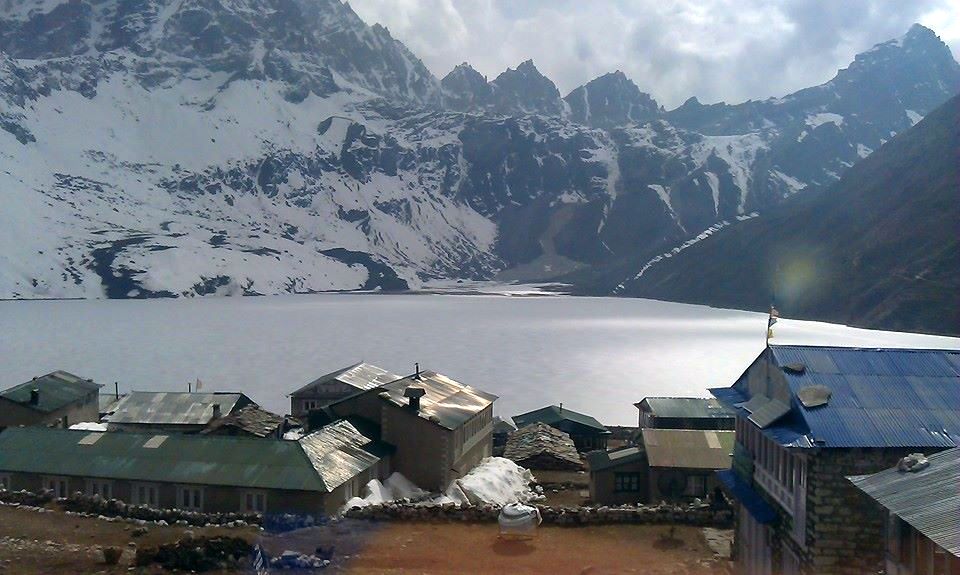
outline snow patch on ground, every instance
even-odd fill
[[[857,144],[857,153],[860,158],[865,158],[870,155],[873,151],[871,148],[863,144]]]
[[[371,505],[377,505],[387,502],[406,499],[411,500],[423,499],[430,493],[421,489],[399,472],[393,472],[384,482],[374,479],[368,482],[364,488],[364,497],[354,497],[347,501],[342,510],[343,511],[356,507],[365,507]]]
[[[483,504],[504,505],[517,502],[527,502],[542,498],[529,485],[535,481],[531,472],[508,459],[500,457],[487,457],[466,475],[452,482],[445,493],[446,497],[455,503],[476,505]]]
[[[906,114],[910,121],[912,125],[915,125],[924,118],[922,115],[913,110],[906,110]]]
[[[828,112],[819,113],[808,115],[805,120],[806,125],[813,129],[814,129],[823,124],[828,123],[832,123],[839,127],[843,125],[844,117],[839,114]]]

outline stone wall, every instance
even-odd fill
[[[731,528],[733,523],[733,512],[729,509],[713,509],[708,506],[690,506],[668,505],[578,507],[555,507],[538,505],[544,524],[571,526],[609,524],[674,524]],[[451,504],[418,504],[393,502],[359,508],[353,508],[344,515],[349,518],[388,521],[429,521],[496,522],[501,508],[491,505],[469,506],[458,506]]]

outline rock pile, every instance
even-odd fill
[[[330,563],[330,560],[314,555],[308,555],[289,550],[283,552],[280,556],[273,558],[270,562],[271,567],[277,569],[296,569],[300,570],[307,569],[319,569],[327,567]]]
[[[218,569],[222,570],[237,569],[245,566],[253,547],[244,539],[236,537],[186,537],[176,542],[155,547],[137,549],[135,562],[137,567],[144,567],[156,563],[169,570],[181,570],[193,572],[202,572]]]

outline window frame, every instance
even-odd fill
[[[97,478],[87,478],[85,482],[85,493],[89,495],[99,495],[105,499],[112,499],[114,484],[113,480]]]
[[[57,498],[66,498],[69,494],[69,481],[67,477],[63,476],[54,476],[43,476],[42,481],[43,489],[50,489],[54,491]],[[55,482],[57,483],[56,487],[50,487],[50,482]],[[63,489],[63,494],[59,491],[61,486]]]
[[[266,513],[267,505],[267,492],[262,490],[249,490],[243,492],[241,504],[241,508],[248,513],[256,513],[262,515]],[[261,498],[261,505],[257,506],[257,499]],[[248,504],[251,500],[254,505],[252,506]]]
[[[619,493],[640,493],[642,489],[641,473],[637,472],[614,472],[614,492]]]
[[[703,498],[706,496],[707,488],[707,476],[700,474],[688,474],[686,478],[686,484],[684,488],[684,496],[689,497]]]
[[[204,509],[205,491],[202,486],[190,485],[178,485],[176,492],[176,507],[179,509],[202,512]],[[185,498],[184,495],[189,493],[189,497]]]
[[[131,485],[131,500],[134,505],[141,505],[153,508],[160,508],[160,488],[159,484],[142,482],[136,482]],[[139,492],[142,488],[148,494],[152,493],[154,501],[153,502],[149,501],[150,497],[146,497],[147,501],[144,501]]]

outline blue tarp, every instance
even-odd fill
[[[778,515],[772,506],[763,499],[748,483],[744,481],[731,469],[716,471],[718,478],[725,487],[727,492],[741,504],[759,524],[768,524],[777,520]]]

